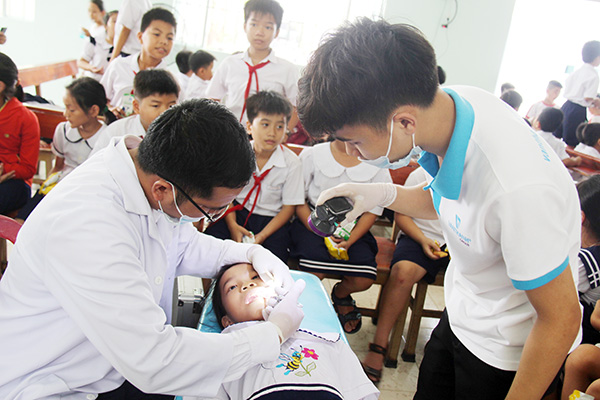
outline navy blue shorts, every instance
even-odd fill
[[[410,261],[420,266],[427,271],[424,278],[428,283],[432,283],[441,269],[446,268],[449,262],[449,257],[444,257],[437,260],[433,260],[426,256],[421,245],[408,236],[404,235],[401,235],[397,243],[392,259],[392,266],[399,261]]]

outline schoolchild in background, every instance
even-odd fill
[[[143,15],[152,8],[151,0],[123,0],[119,12],[119,16],[116,23],[115,34],[115,48],[112,56],[111,61],[115,59],[120,55],[126,57],[141,51],[141,45],[138,38]]]
[[[562,140],[555,137],[552,133],[562,124],[563,118],[563,114],[561,110],[553,107],[546,107],[535,119],[532,124],[533,129],[545,140],[559,157],[566,167],[575,167],[581,164],[581,157],[570,157],[566,150],[566,144]]]
[[[530,108],[526,115],[526,119],[532,124],[538,117],[541,113],[545,109],[549,107],[556,107],[556,104],[554,102],[559,95],[562,89],[562,85],[559,81],[551,80],[548,84],[546,91],[546,97],[541,101],[534,103]]]
[[[106,22],[105,21],[106,11],[105,13],[104,5],[102,0],[91,0],[88,7],[88,14],[92,22],[89,28],[90,29],[82,28],[83,33],[87,37],[96,37],[104,32]]]
[[[215,58],[212,54],[202,50],[199,50],[191,55],[189,59],[189,65],[192,72],[187,89],[185,92],[184,99],[201,98],[205,98],[207,89],[213,76],[213,69]]]
[[[188,50],[183,50],[178,52],[175,58],[176,63],[179,71],[176,76],[178,82],[182,93],[185,93],[189,80],[193,73],[189,65],[189,57],[191,56],[192,52]]]
[[[94,37],[90,36],[84,47],[83,53],[81,57],[77,62],[78,67],[84,71],[84,76],[88,76],[100,81],[112,54],[115,24],[118,13],[117,11],[112,11],[104,15],[105,26],[105,30]]]
[[[576,134],[577,138],[580,143],[575,147],[575,151],[600,159],[600,123],[581,123],[577,128]]]

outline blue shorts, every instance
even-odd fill
[[[410,261],[420,266],[427,271],[424,279],[429,283],[434,282],[437,275],[441,269],[446,268],[449,262],[449,257],[444,257],[437,260],[433,260],[426,256],[421,245],[408,236],[404,235],[401,235],[397,243],[392,259],[391,266],[400,261]]]

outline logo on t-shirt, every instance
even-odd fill
[[[457,215],[459,214],[455,214],[455,221],[453,225],[450,221],[447,222],[449,227],[457,236],[460,242],[469,247],[472,240],[472,239],[467,237],[462,233],[461,233],[459,229],[461,224],[461,218]]]

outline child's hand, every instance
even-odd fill
[[[91,72],[98,74],[103,74],[104,70],[103,67],[99,66],[96,66],[91,68]]]
[[[441,251],[440,247],[438,243],[432,239],[425,237],[421,244],[424,252],[427,257],[433,260],[437,260],[441,258]]]
[[[241,243],[244,236],[252,236],[252,233],[243,227],[237,224],[233,225],[233,224],[229,226],[229,229],[232,240],[236,242]]]
[[[254,235],[254,243],[257,244],[262,244],[266,238],[262,233],[263,232],[259,232],[259,233]]]
[[[347,240],[342,239],[334,236],[331,236],[331,240],[335,243],[338,248],[342,248],[346,250],[350,249],[349,248],[352,244]]]
[[[81,28],[83,32],[86,37],[90,37],[91,35],[91,34],[88,29],[87,29],[84,27]]]
[[[14,178],[14,177],[16,173],[14,170],[0,176],[0,183],[4,182],[10,179]]]

